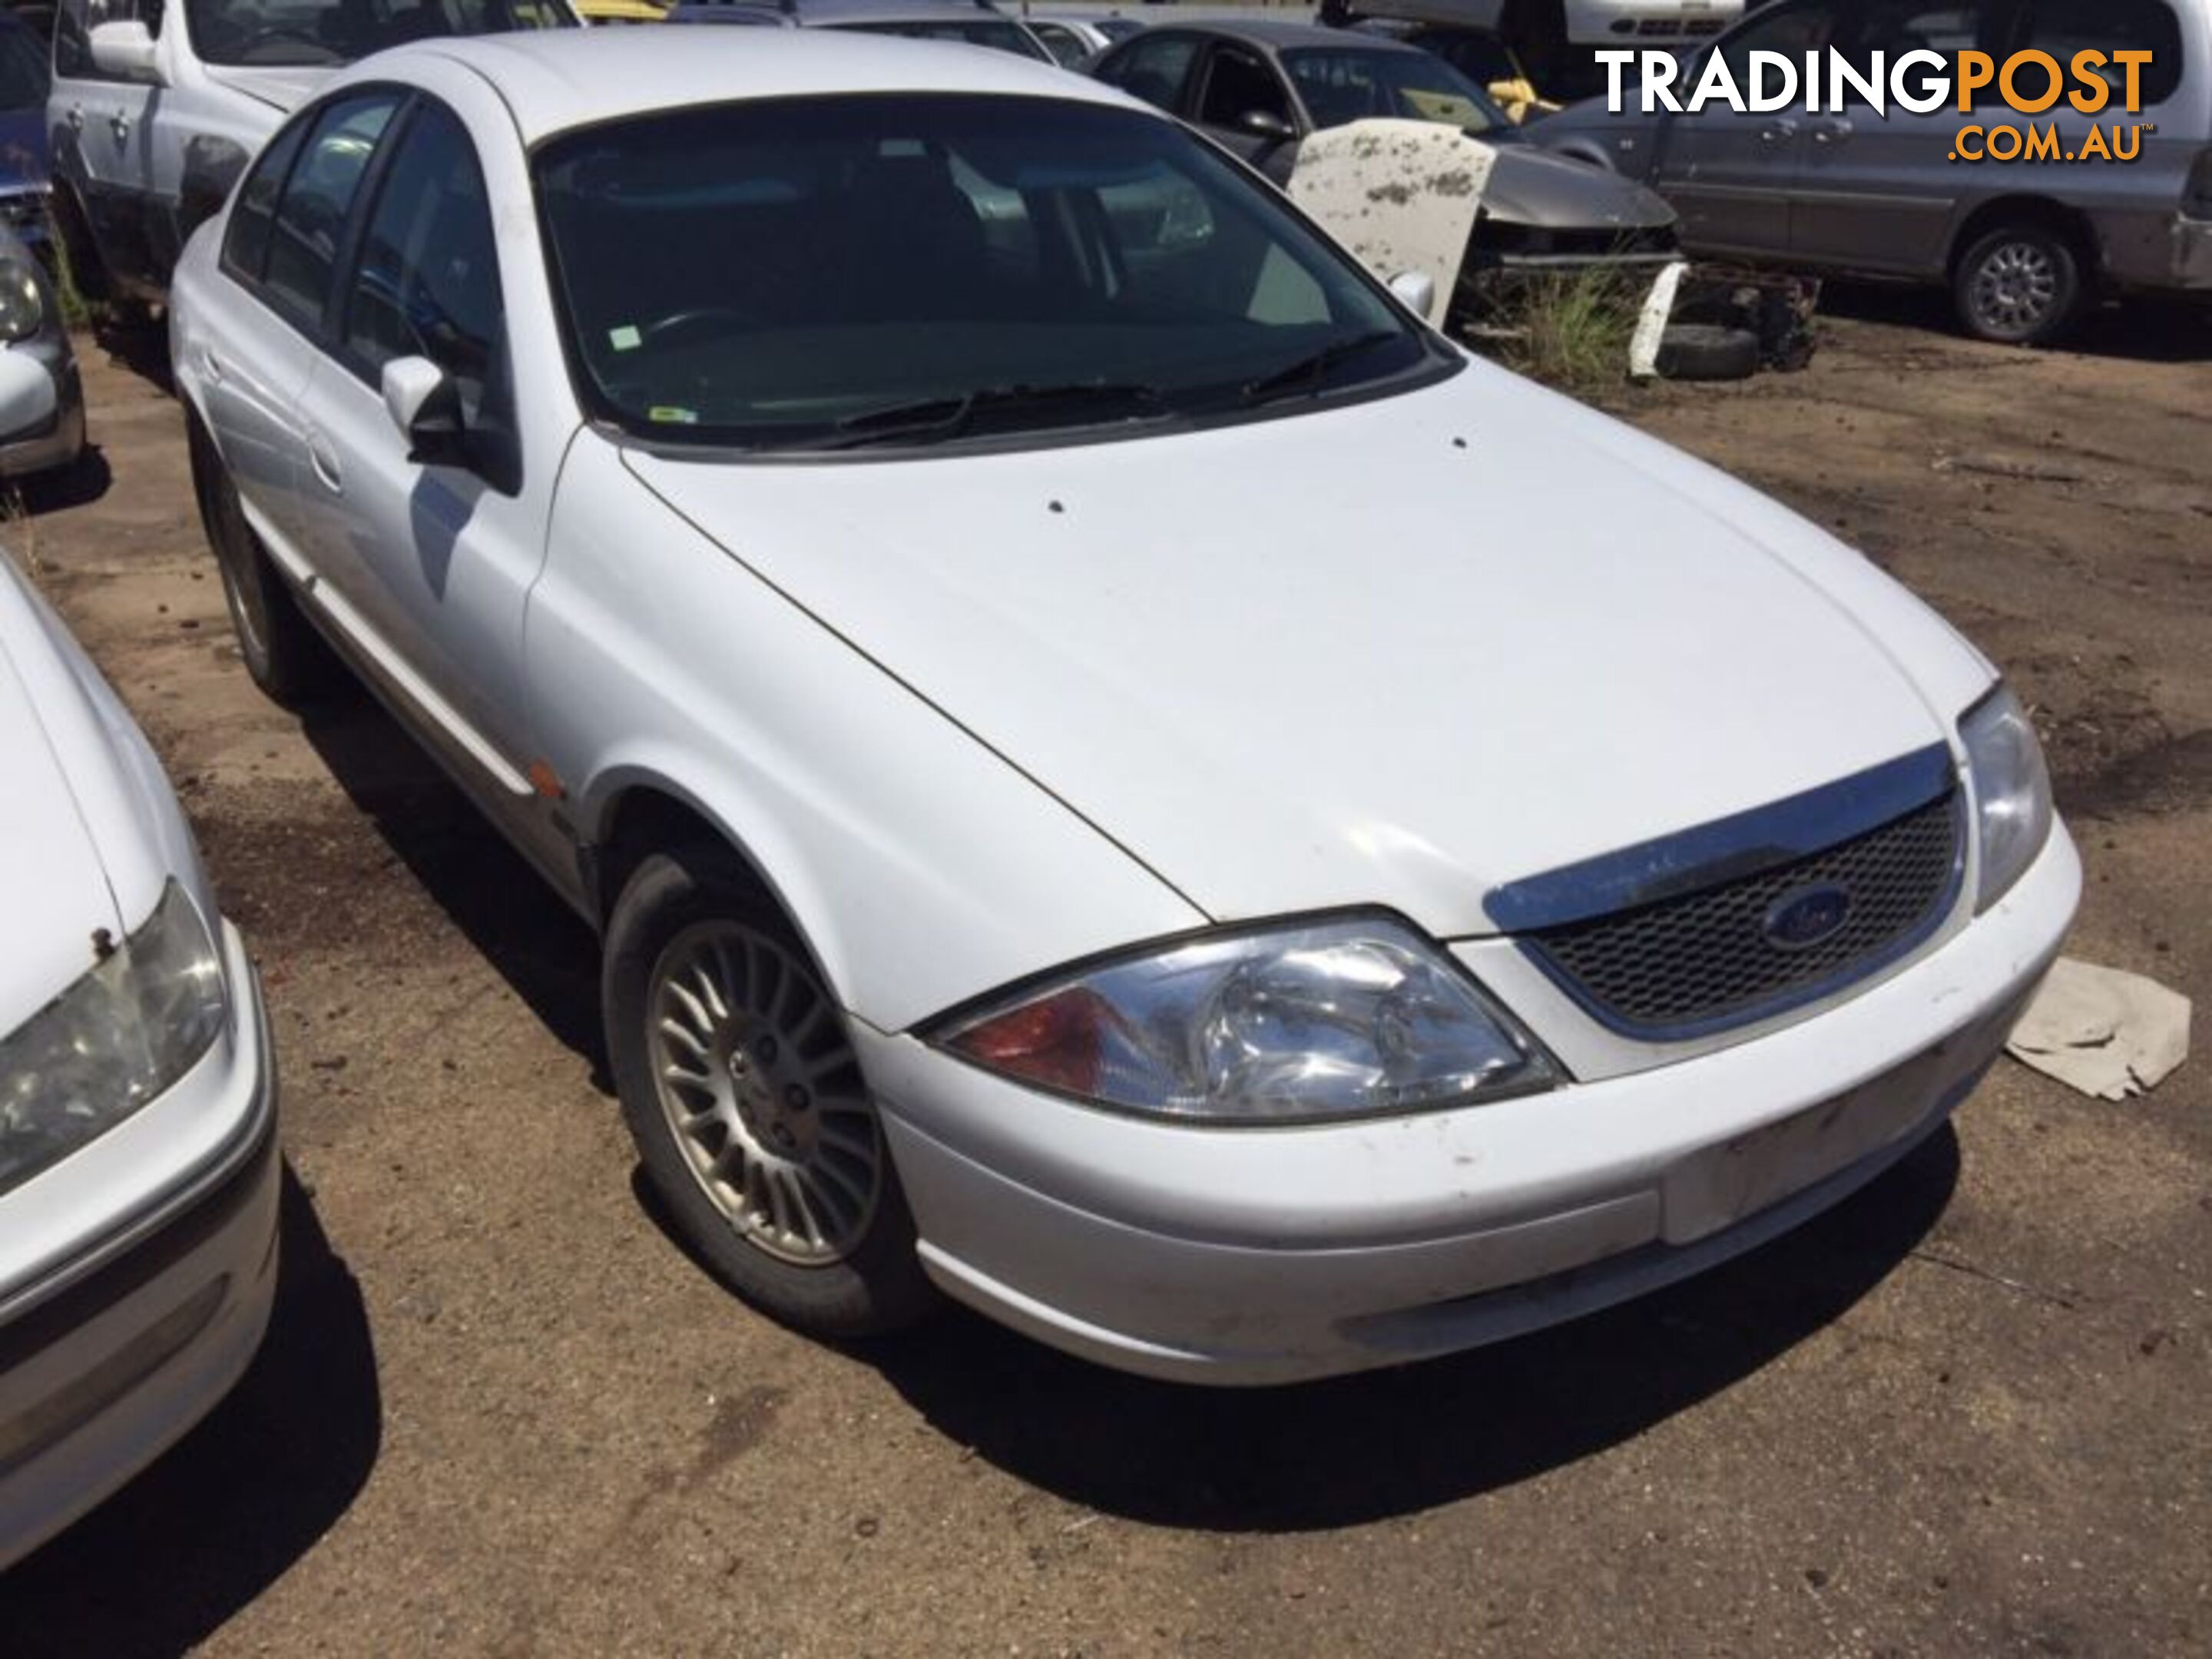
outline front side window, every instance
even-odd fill
[[[1140,430],[1164,421],[1224,418],[1421,384],[1457,363],[1407,323],[1370,276],[1241,167],[1174,124],[1121,108],[1040,99],[920,94],[758,101],[645,115],[556,138],[538,152],[534,176],[571,362],[584,403],[597,418],[664,445],[842,449],[885,443],[951,441],[1081,427]]]
[[[377,51],[416,40],[562,26],[571,19],[553,0],[185,0],[189,33],[196,53],[204,62],[230,66],[319,66],[347,64]]]
[[[1326,129],[1372,118],[1419,120],[1454,125],[1470,134],[1502,137],[1515,130],[1484,90],[1451,66],[1427,52],[1329,47],[1292,49],[1283,53],[1283,63],[1316,127]]]
[[[1748,86],[1751,55],[1755,51],[1777,52],[1801,64],[1808,52],[1825,52],[1836,40],[1838,9],[1833,0],[1815,0],[1815,3],[1785,4],[1762,14],[1727,35],[1714,49],[1725,58],[1736,86]],[[1683,91],[1693,90],[1698,82],[1694,73],[1683,76]]]
[[[93,64],[88,38],[93,28],[106,23],[138,21],[145,23],[150,34],[159,35],[162,21],[163,0],[65,0],[53,22],[52,73],[73,79],[110,79]]]
[[[1212,56],[1196,119],[1202,124],[1227,131],[1238,129],[1247,116],[1261,113],[1291,125],[1294,118],[1288,98],[1276,76],[1256,55],[1232,47],[1218,47]]]
[[[373,379],[386,362],[403,356],[427,356],[453,376],[471,423],[494,388],[504,385],[502,303],[492,219],[482,173],[472,144],[459,120],[441,106],[420,105],[385,173],[364,231],[343,325],[343,347]]]
[[[337,99],[322,110],[295,161],[273,216],[263,282],[270,300],[303,317],[319,318],[328,298],[336,260],[351,208],[380,137],[397,107],[398,93],[380,92]]]

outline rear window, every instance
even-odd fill
[[[2150,51],[2153,60],[2141,70],[2142,106],[2148,108],[2164,103],[2178,92],[2184,76],[2184,43],[2178,17],[2166,0],[2030,0],[2022,46],[2048,52],[2063,64],[2069,64],[2075,53],[2093,49],[2110,54],[2128,50]],[[2112,64],[2103,73],[2113,89],[2115,108],[2126,94],[2125,69]]]
[[[854,32],[962,43],[1002,51],[1048,63],[1054,60],[1024,27],[1009,19],[980,13],[976,17],[869,22],[831,26]]]

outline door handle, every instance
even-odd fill
[[[1837,144],[1848,141],[1855,133],[1855,125],[1848,119],[1838,119],[1814,127],[1812,135],[1815,143],[1825,145]]]
[[[219,384],[224,380],[226,372],[222,360],[209,348],[203,346],[198,349],[198,359],[203,373],[210,384]]]
[[[84,109],[82,103],[70,105],[67,112],[66,119],[72,129],[80,131],[83,129],[85,119]]]
[[[320,433],[313,433],[308,436],[308,449],[311,465],[319,480],[333,494],[343,494],[343,477],[337,455]]]
[[[131,125],[130,118],[126,113],[118,112],[110,117],[110,125],[114,136],[118,142],[127,140]]]
[[[1759,130],[1758,136],[1759,142],[1767,144],[1779,143],[1795,138],[1799,130],[1796,122],[1784,120],[1770,124]]]

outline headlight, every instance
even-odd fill
[[[1351,920],[1200,939],[1068,976],[934,1033],[934,1040],[957,1055],[1009,1078],[1103,1105],[1167,1118],[1247,1124],[1370,1117],[1450,1108],[1554,1086],[1559,1076],[1534,1041],[1431,945],[1401,927],[1382,920]]]
[[[18,342],[35,335],[43,325],[46,310],[36,276],[21,259],[0,257],[0,341]]]
[[[182,888],[172,880],[150,920],[22,1027],[0,1042],[0,1193],[9,1191],[114,1127],[176,1082],[213,1044],[224,1024],[226,1008],[222,971],[207,929]]]
[[[2042,748],[2026,711],[2009,690],[2002,686],[1966,715],[1960,725],[1977,808],[1980,864],[1977,910],[1987,910],[2011,889],[2040,854],[2051,831],[2054,818],[2050,780]]]

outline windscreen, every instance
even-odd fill
[[[313,66],[344,64],[380,50],[422,40],[569,25],[574,18],[556,0],[187,0],[186,15],[192,44],[203,62],[229,66]]]
[[[1471,134],[1496,137],[1512,132],[1510,123],[1483,89],[1444,62],[1425,52],[1329,46],[1288,49],[1281,54],[1282,63],[1317,128],[1325,129],[1375,118],[1421,120],[1451,125]]]
[[[534,161],[537,187],[579,389],[597,416],[667,443],[840,447],[883,438],[945,439],[1240,412],[1286,397],[1318,398],[1450,363],[1348,258],[1304,224],[1274,192],[1175,124],[1133,111],[1054,100],[951,94],[889,94],[757,101],[659,113],[587,129],[546,144]]]
[[[28,29],[12,24],[0,27],[0,111],[44,110],[48,97],[49,75],[46,52]]]

